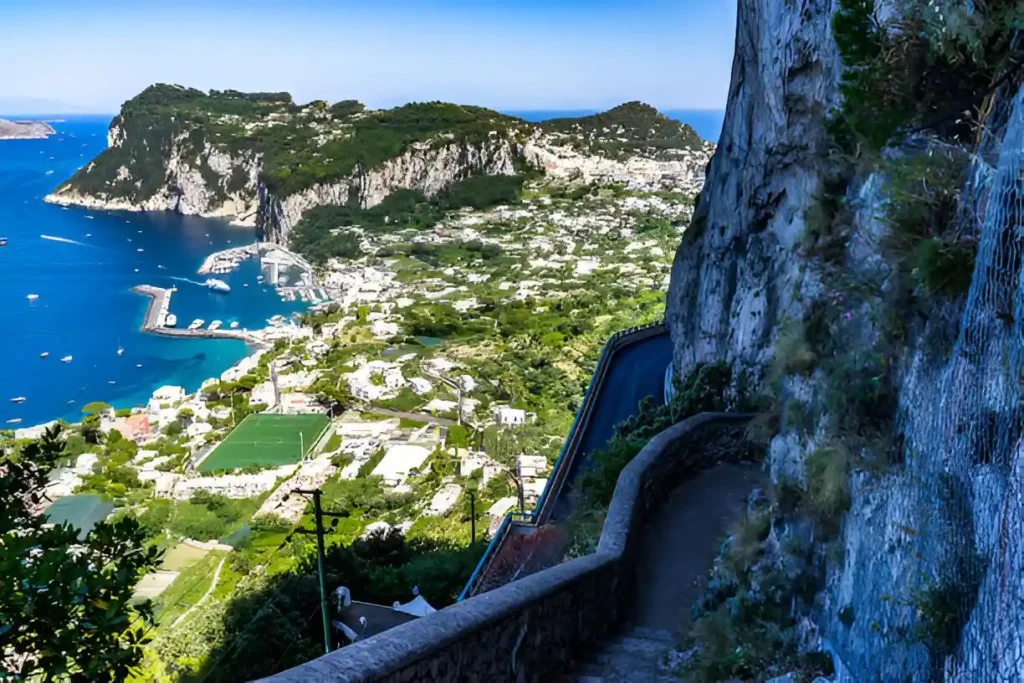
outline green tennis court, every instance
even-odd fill
[[[312,414],[286,415],[272,414],[254,414],[246,417],[214,450],[197,468],[202,472],[233,469],[254,465],[265,467],[278,466],[298,462],[316,443],[331,423],[326,415]]]

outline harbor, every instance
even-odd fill
[[[255,337],[245,330],[229,329],[223,329],[218,325],[212,329],[199,327],[184,329],[167,326],[168,313],[173,289],[163,288],[147,285],[139,285],[131,288],[133,292],[149,297],[151,300],[141,327],[141,331],[165,336],[181,338],[206,338],[235,339],[251,343],[256,341]]]

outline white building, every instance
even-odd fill
[[[423,447],[405,444],[400,444],[389,447],[384,457],[371,473],[375,476],[381,476],[385,484],[393,487],[402,484],[412,470],[419,469],[429,456],[431,451]]]
[[[463,488],[456,484],[448,484],[435,494],[431,501],[429,506],[425,512],[426,515],[435,516],[440,516],[447,515],[455,505]]]
[[[366,421],[351,419],[343,417],[341,422],[338,423],[334,432],[345,439],[350,438],[379,437],[386,435],[398,428],[399,422],[398,418],[378,421]]]
[[[165,406],[170,407],[184,400],[186,393],[183,387],[167,385],[159,388],[153,393],[148,405],[149,412],[154,413],[158,411]]]
[[[393,397],[406,382],[400,368],[396,364],[375,360],[363,365],[354,372],[344,375],[349,385],[350,390],[355,397],[367,401]]]
[[[527,455],[518,455],[516,461],[516,467],[518,476],[523,477],[543,477],[548,468],[545,456]]]
[[[524,410],[512,408],[508,406],[493,406],[492,411],[493,421],[500,425],[507,425],[512,426],[523,425],[526,419],[526,415]]]
[[[398,323],[383,321],[385,320],[374,320],[370,327],[371,332],[376,339],[386,339],[394,336],[398,334],[400,330],[400,327]]]
[[[417,377],[407,379],[407,382],[413,392],[419,395],[423,395],[431,391],[432,387],[431,383],[427,379]]]

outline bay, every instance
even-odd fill
[[[82,406],[97,399],[121,408],[146,403],[153,390],[168,383],[194,391],[204,379],[217,376],[249,352],[244,342],[229,340],[191,340],[167,338],[138,331],[150,299],[129,291],[133,285],[177,286],[169,309],[178,317],[178,327],[186,327],[194,318],[238,322],[240,328],[260,328],[270,316],[302,310],[306,304],[281,301],[274,290],[257,282],[258,260],[248,259],[233,273],[215,276],[228,282],[233,291],[224,295],[204,288],[197,270],[205,257],[214,251],[255,241],[254,230],[230,225],[224,220],[181,216],[170,212],[106,212],[45,204],[42,197],[105,148],[109,116],[71,118],[52,124],[59,133],[44,140],[0,140],[0,236],[7,238],[7,245],[0,248],[0,307],[5,325],[0,336],[0,428],[13,427],[6,421],[21,418],[19,428],[58,418],[79,420]],[[25,403],[10,403],[10,397],[25,396]],[[61,363],[61,357],[72,355],[72,363]]]

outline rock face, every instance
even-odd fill
[[[763,363],[770,357],[773,329],[783,315],[799,316],[801,273],[795,245],[804,228],[804,212],[821,183],[824,115],[837,98],[838,56],[831,36],[829,3],[760,0],[740,3],[736,46],[728,105],[721,138],[710,165],[705,186],[691,225],[676,255],[667,302],[666,320],[675,341],[675,370],[681,378],[698,362],[725,359],[738,363]]]
[[[832,653],[842,681],[1010,681],[1024,676],[1024,536],[1021,532],[1024,443],[1021,439],[1020,383],[1024,366],[1024,329],[1018,313],[1024,300],[1016,204],[1024,161],[1024,92],[999,92],[985,138],[973,161],[961,208],[975,220],[963,229],[977,231],[978,253],[969,295],[937,305],[928,321],[894,357],[894,390],[898,406],[896,428],[905,461],[876,469],[852,467],[850,504],[813,615],[826,650]],[[832,2],[757,0],[741,3],[731,89],[723,132],[691,225],[675,257],[665,316],[674,342],[674,372],[683,377],[696,363],[723,360],[763,378],[786,319],[800,320],[829,287],[813,259],[798,244],[828,170],[824,145],[824,113],[837,102],[838,58],[830,26]],[[821,401],[821,376],[816,372],[782,382],[780,401],[797,400],[817,407],[817,426],[805,434],[784,419],[771,444],[767,467],[773,480],[804,481],[806,457],[829,443],[823,424],[835,418]],[[854,180],[845,196],[854,209],[852,235],[843,259],[849,273],[877,273],[882,292],[895,291],[895,273],[885,265],[879,245],[890,228],[883,220],[882,178],[876,173]],[[868,308],[850,304],[846,316],[865,321],[848,345],[868,353],[885,332]],[[928,148],[929,140],[910,139],[903,149]]]
[[[44,139],[57,132],[48,123],[40,121],[11,121],[0,118],[0,139]]]
[[[259,156],[249,153],[234,158],[205,143],[198,154],[190,143],[188,132],[171,136],[165,158],[165,179],[152,195],[140,200],[115,192],[113,183],[139,186],[142,181],[136,177],[139,171],[126,165],[119,166],[109,191],[83,192],[66,182],[45,198],[47,202],[62,205],[74,205],[103,210],[148,211],[175,211],[186,215],[252,217],[256,212],[256,180],[259,167]],[[108,129],[108,149],[119,149],[128,142],[129,134],[117,118]],[[93,170],[96,162],[92,161],[83,170],[87,173]]]
[[[419,190],[429,197],[444,189],[451,184],[475,174],[500,175],[511,175],[515,173],[514,160],[518,152],[515,144],[506,138],[494,136],[489,142],[477,145],[455,143],[440,145],[425,143],[414,144],[407,152],[378,166],[339,182],[318,185],[279,199],[261,187],[257,226],[265,240],[286,244],[291,232],[305,211],[318,206],[346,204],[354,193],[362,208],[369,208],[382,202],[389,194],[399,189]]]

